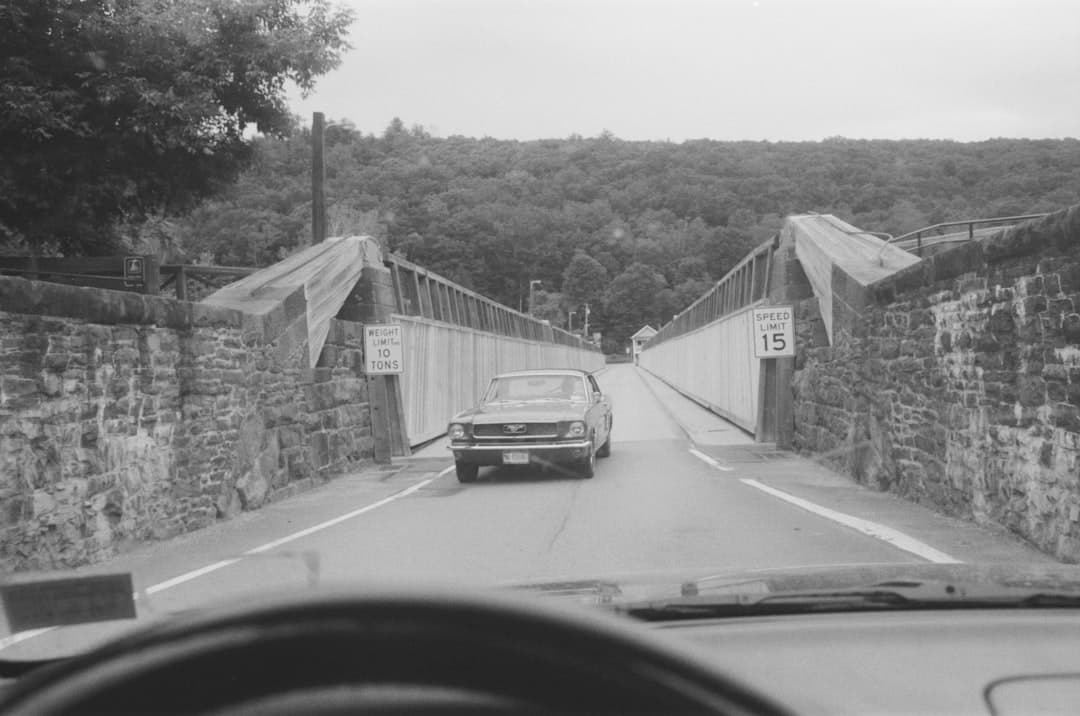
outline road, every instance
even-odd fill
[[[704,575],[731,570],[859,563],[943,561],[1050,561],[1046,557],[1007,537],[933,513],[893,496],[869,491],[813,462],[754,443],[747,434],[702,409],[633,365],[614,365],[599,375],[600,386],[611,396],[615,414],[612,456],[598,461],[597,475],[590,480],[531,469],[485,468],[473,485],[458,484],[445,444],[436,444],[388,470],[372,470],[340,478],[318,489],[190,535],[143,547],[91,571],[131,571],[135,576],[141,614],[159,614],[304,585],[315,573],[320,584],[402,581],[485,585],[684,570]],[[6,646],[0,657],[33,656],[97,641],[115,633],[117,624],[104,624],[49,632]],[[305,561],[304,555],[317,555],[317,565]]]

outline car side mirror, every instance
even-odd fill
[[[592,395],[594,403],[595,402],[600,402],[603,398],[603,394],[599,391],[594,391]]]

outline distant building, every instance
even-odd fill
[[[659,332],[649,325],[645,325],[631,336],[633,360],[636,365],[638,362],[638,357],[646,342]]]

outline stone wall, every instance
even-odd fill
[[[866,484],[893,491],[951,514],[1005,527],[1049,553],[1069,561],[1080,561],[1080,210],[1078,206],[933,256],[870,287],[849,291],[846,315],[834,320],[834,340],[830,347],[816,319],[816,300],[799,303],[800,351],[793,383],[796,447],[819,455]],[[844,293],[843,277],[834,277],[834,286]]]
[[[233,310],[136,294],[82,288],[0,277],[0,570],[67,567],[99,561],[142,541],[168,538],[304,489],[371,458],[372,444],[366,385],[362,370],[362,327],[350,322],[334,320],[317,368],[306,368],[306,307],[302,292],[283,301],[278,309],[257,318]]]

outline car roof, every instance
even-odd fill
[[[510,371],[501,373],[494,376],[494,378],[498,378],[520,376],[562,375],[569,375],[583,378],[591,373],[591,371],[573,368],[562,368],[558,369],[534,369]]]

